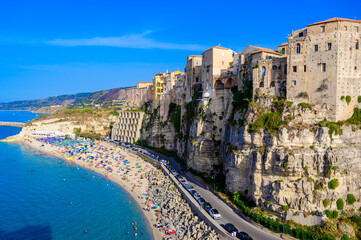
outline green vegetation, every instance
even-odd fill
[[[283,224],[268,217],[266,217],[261,214],[252,211],[245,203],[242,199],[242,194],[238,192],[239,193],[233,193],[233,201],[240,210],[248,217],[252,219],[257,223],[273,231],[274,232],[279,233],[283,232],[292,236],[293,237],[305,240],[313,239],[314,240],[329,240],[334,239],[329,234],[322,232],[317,233],[313,227],[305,227],[305,229],[301,228],[302,227],[292,228],[290,224],[285,223]]]
[[[351,101],[351,98],[348,94],[346,97],[346,101],[348,105]]]
[[[347,197],[347,202],[350,206],[351,205],[355,202],[356,202],[356,199],[353,194],[348,194]]]
[[[318,125],[322,127],[326,127],[329,128],[329,132],[328,132],[331,139],[333,134],[338,135],[342,135],[343,131],[341,127],[343,124],[344,123],[340,121],[336,123],[336,122],[327,121],[323,120],[318,123]]]
[[[313,146],[312,144],[310,147],[311,150],[314,150],[315,148],[314,144]]]
[[[119,116],[119,112],[115,110],[111,111],[110,110],[109,114],[115,116]]]
[[[358,103],[361,103],[361,96],[358,96]]]
[[[326,210],[325,211],[326,216],[330,219],[337,219],[338,217],[338,211],[334,211]]]
[[[181,123],[181,107],[176,104],[172,102],[169,104],[168,115],[171,119],[173,123],[173,125],[176,131],[176,133],[180,133]]]
[[[331,180],[328,184],[329,189],[333,189],[333,190],[337,188],[339,186],[339,182],[338,179],[335,179]]]
[[[287,211],[291,208],[287,205],[283,205],[285,206],[282,206],[282,209],[285,211]]]
[[[330,200],[328,199],[324,199],[323,202],[324,207],[327,208],[330,204]]]
[[[286,127],[287,125],[287,121],[282,120],[282,116],[280,112],[276,111],[277,112],[271,112],[265,113],[258,117],[254,123],[249,125],[248,131],[251,132],[260,132],[260,128],[268,131],[272,133],[273,132],[275,133],[279,131],[282,127]]]
[[[308,93],[304,91],[302,92],[301,92],[298,94],[298,98],[309,98]]]
[[[355,108],[354,111],[353,115],[351,116],[352,117],[346,120],[346,123],[351,124],[357,125],[361,125],[361,109],[357,108]]]
[[[312,110],[312,108],[311,104],[303,102],[302,102],[297,105],[300,107],[302,107],[302,109],[306,109],[309,108],[307,109]]]
[[[344,100],[345,96],[341,96],[340,99],[341,101]]]
[[[340,198],[336,201],[337,209],[339,210],[343,210],[344,206],[344,201]]]
[[[349,236],[344,234],[341,239],[342,240],[350,240],[350,238],[348,237]]]

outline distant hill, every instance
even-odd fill
[[[67,95],[55,96],[50,97],[42,99],[30,100],[17,101],[5,103],[0,103],[0,110],[24,110],[31,111],[43,107],[58,105],[63,105],[74,104],[84,102],[90,102],[94,101],[99,102],[104,102],[114,100],[120,100],[125,99],[126,96],[125,89],[130,88],[129,87],[125,88],[120,88],[108,90],[99,91],[90,93],[80,93]]]

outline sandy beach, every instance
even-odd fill
[[[152,171],[156,168],[139,157],[118,146],[116,147],[109,143],[105,142],[98,142],[85,150],[85,145],[82,148],[80,145],[73,148],[66,146],[60,146],[55,144],[42,142],[32,138],[25,138],[24,143],[34,148],[49,154],[56,156],[65,160],[71,164],[75,164],[100,174],[106,178],[118,184],[130,194],[134,200],[136,204],[138,204],[152,229],[152,234],[154,239],[164,239],[162,234],[155,225],[157,224],[156,219],[156,212],[152,209],[153,205],[146,200],[148,186],[149,182],[145,176],[148,171]],[[74,149],[84,149],[79,151]]]

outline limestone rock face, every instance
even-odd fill
[[[273,211],[282,211],[281,206],[287,205],[291,208],[300,211],[326,210],[322,200],[330,200],[330,206],[326,209],[336,210],[336,200],[340,198],[346,203],[347,194],[353,194],[357,200],[361,198],[361,139],[361,130],[354,131],[349,127],[344,128],[342,135],[337,135],[330,137],[329,128],[321,127],[314,133],[308,130],[303,130],[298,133],[284,129],[280,130],[277,136],[270,136],[267,132],[253,133],[249,136],[245,129],[231,128],[230,143],[239,149],[232,151],[228,149],[224,161],[224,166],[226,170],[226,182],[230,191],[241,191],[256,203]],[[358,209],[361,205],[358,201],[351,205],[345,204],[345,210]],[[334,179],[338,179],[339,185],[335,190],[329,188],[328,183]]]

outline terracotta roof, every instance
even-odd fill
[[[311,26],[315,25],[328,23],[332,22],[341,21],[346,21],[350,22],[361,23],[361,20],[355,20],[343,18],[334,17],[336,18],[332,18],[324,21],[318,22],[311,24],[310,24],[307,26]]]
[[[273,53],[271,54],[281,55],[280,53],[274,50],[269,49],[260,47],[250,46],[258,49],[260,50],[252,53],[253,54],[254,54],[262,52]]]
[[[191,56],[187,56],[190,57],[202,57],[202,55],[189,55]]]
[[[279,46],[279,47],[283,46],[287,46],[288,44],[288,42],[286,42],[280,45]]]

